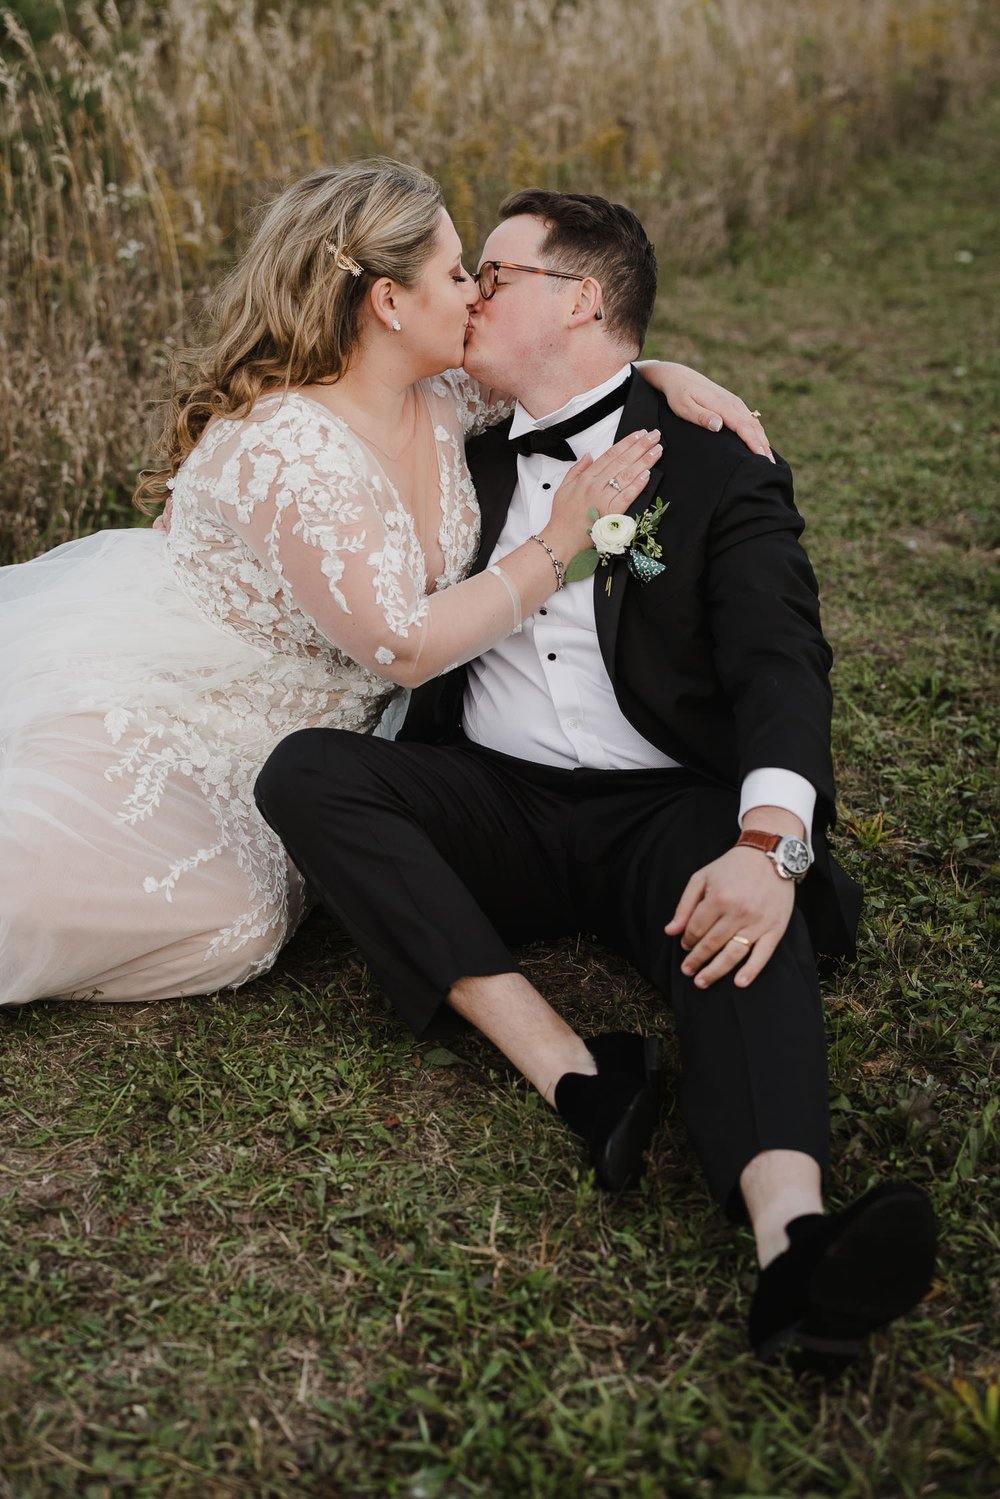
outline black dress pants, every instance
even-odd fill
[[[757,1152],[777,1148],[805,1151],[826,1168],[828,1130],[826,1048],[814,957],[805,924],[798,910],[770,963],[746,992],[725,977],[703,992],[679,971],[684,952],[663,930],[690,875],[733,845],[737,831],[737,794],[684,769],[622,771],[562,770],[522,761],[464,742],[445,747],[387,741],[338,730],[314,729],[292,734],[272,753],[257,783],[257,804],[317,897],[351,935],[390,1002],[418,1036],[425,1031],[457,979],[517,971],[510,944],[587,931],[629,959],[672,1004],[681,1053],[680,1109],[715,1197],[734,1215],[741,1211],[738,1175]]]

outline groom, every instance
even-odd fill
[[[599,1180],[614,1190],[635,1176],[656,1121],[659,1043],[619,1033],[581,1041],[517,970],[510,944],[585,930],[627,956],[671,1003],[681,1050],[680,1108],[714,1195],[733,1218],[750,1217],[762,1271],[750,1311],[749,1338],[762,1359],[792,1348],[800,1362],[837,1366],[857,1354],[870,1331],[916,1304],[933,1275],[935,1224],[925,1195],[905,1183],[885,1183],[840,1213],[824,1215],[820,1183],[827,1164],[827,1071],[815,954],[851,951],[859,892],[829,857],[825,835],[834,817],[827,648],[787,466],[750,454],[736,437],[683,423],[633,370],[657,293],[656,255],[635,215],[599,198],[532,190],[508,198],[484,250],[465,366],[483,385],[517,394],[514,418],[469,443],[468,456],[483,515],[477,571],[543,530],[557,488],[574,460],[640,428],[661,430],[663,453],[627,523],[588,581],[569,582],[502,644],[415,692],[399,743],[322,729],[292,735],[273,753],[258,782],[258,804],[316,893],[352,935],[397,1011],[421,1034],[444,1002],[488,1034],[585,1139]]]

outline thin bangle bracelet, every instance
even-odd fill
[[[561,591],[565,586],[565,570],[563,565],[555,555],[551,547],[538,535],[533,534],[527,539],[538,543],[547,553],[551,561],[556,576],[556,591]]]

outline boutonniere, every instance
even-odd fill
[[[608,567],[612,558],[626,555],[628,571],[639,581],[646,584],[665,570],[665,564],[661,562],[662,548],[656,539],[656,533],[669,504],[658,496],[638,520],[628,515],[611,514],[603,516],[594,508],[588,512],[592,523],[589,533],[594,546],[578,553],[572,558],[565,572],[566,584],[593,576],[599,566]],[[613,578],[610,572],[604,588],[610,596]]]

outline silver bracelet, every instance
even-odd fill
[[[564,567],[551,548],[540,536],[533,534],[527,539],[538,543],[547,553],[551,561],[556,576],[556,591],[561,591],[565,586],[565,571]]]

